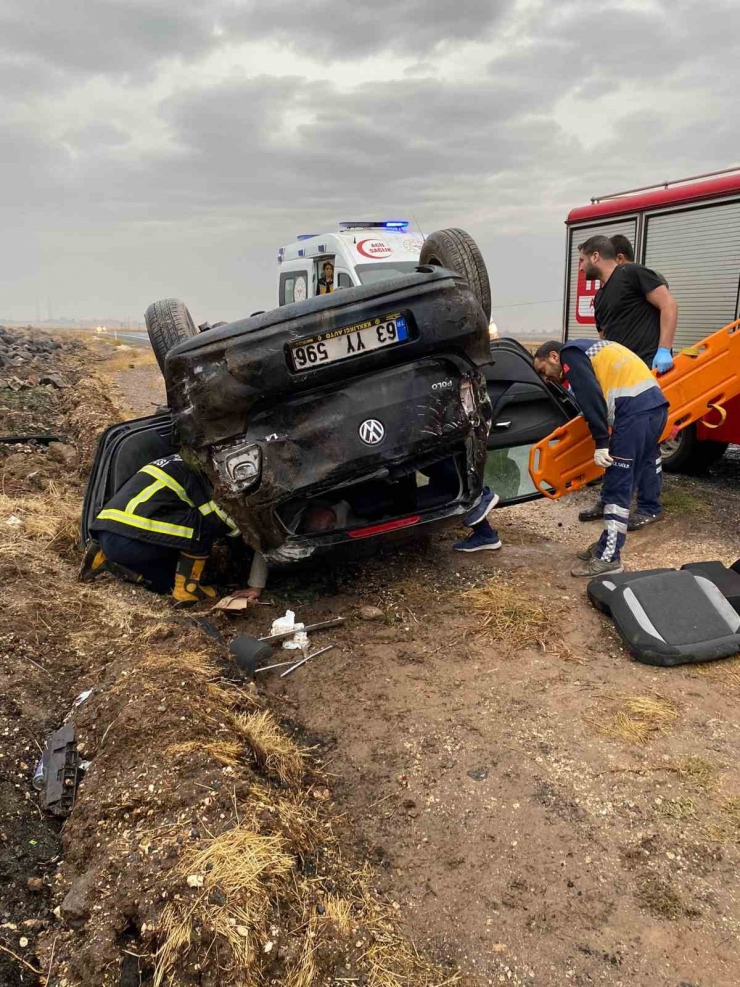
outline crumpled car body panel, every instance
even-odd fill
[[[447,271],[431,269],[390,282],[340,291],[202,333],[176,346],[167,356],[165,369],[168,397],[183,455],[206,472],[215,487],[215,498],[234,516],[246,541],[276,561],[293,561],[357,538],[351,530],[302,535],[290,530],[280,509],[290,502],[344,496],[344,491],[373,480],[395,482],[447,457],[455,460],[461,482],[457,495],[445,504],[428,504],[412,512],[417,526],[460,517],[480,495],[490,417],[490,404],[480,368],[491,361],[487,320],[466,282]],[[408,341],[300,372],[291,361],[292,342],[357,324],[373,324],[395,312],[403,312],[411,331]],[[360,437],[360,426],[371,420],[379,423],[384,436],[374,445]],[[238,470],[250,470],[249,459],[260,464],[258,480],[246,485]],[[397,534],[403,524],[377,535]]]

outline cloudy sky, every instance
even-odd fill
[[[559,325],[564,253],[564,217],[593,195],[738,164],[737,95],[740,78],[740,1],[730,0],[605,0],[601,4],[553,0],[177,0],[0,0],[0,318],[141,318],[149,301],[175,295],[187,301],[197,321],[235,318],[276,304],[276,250],[300,232],[332,229],[339,219],[414,218],[424,232],[446,226],[463,226],[477,239],[486,257],[494,292],[494,315],[501,328],[555,330]]]

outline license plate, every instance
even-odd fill
[[[410,338],[407,318],[403,314],[395,313],[384,317],[329,331],[301,340],[291,345],[291,352],[294,370],[300,371],[364,354],[371,351],[399,344]]]

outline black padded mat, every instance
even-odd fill
[[[637,579],[652,575],[674,571],[667,568],[654,569],[630,572],[625,572],[600,576],[590,581],[587,586],[587,593],[589,600],[595,608],[607,615],[611,615],[611,601],[617,587],[633,582]]]
[[[732,568],[728,568],[718,561],[688,563],[681,568],[696,574],[702,575],[714,583],[736,612],[740,613],[740,572]]]
[[[713,660],[733,655],[740,651],[740,617],[712,582],[702,575],[684,570],[670,571],[637,578],[615,588],[610,604],[612,617],[618,631],[629,651],[638,661],[652,665],[669,666]]]

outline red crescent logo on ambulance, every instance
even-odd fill
[[[374,239],[365,239],[356,244],[356,250],[363,256],[372,259],[381,259],[390,256],[393,252],[392,248],[382,240]]]

